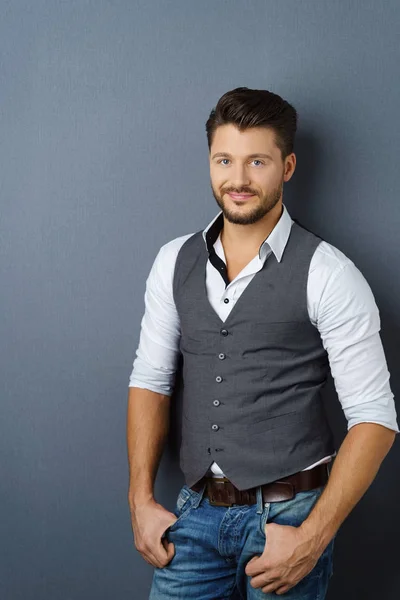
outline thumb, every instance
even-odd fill
[[[253,555],[251,559],[249,560],[247,564],[251,563],[252,562],[257,561],[260,557],[260,555]]]
[[[252,564],[256,562],[260,557],[259,555],[254,555],[247,563],[245,569],[245,571],[247,575],[251,575],[250,574],[248,571],[248,567],[249,565],[252,566]]]
[[[169,561],[172,559],[175,553],[175,548],[173,543],[168,541],[166,538],[162,538],[162,543],[166,552],[168,560]]]

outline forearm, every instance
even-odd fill
[[[128,498],[131,509],[153,498],[154,483],[165,443],[169,427],[169,419],[170,397],[149,390],[130,386],[128,396],[127,419],[126,429],[129,470],[129,485]]]
[[[301,528],[305,536],[315,548],[322,552],[336,533],[340,526],[371,484],[375,477],[383,460],[391,447],[395,438],[395,432],[378,424],[370,423],[361,423],[351,428],[343,441],[333,465],[328,483],[319,500]]]

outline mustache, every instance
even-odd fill
[[[225,193],[247,194],[251,194],[256,195],[256,192],[248,188],[236,189],[238,188],[223,188],[222,191],[223,195]]]

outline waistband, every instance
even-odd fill
[[[264,502],[276,502],[290,500],[298,493],[304,491],[308,491],[326,485],[329,478],[329,464],[320,464],[313,468],[305,471],[301,471],[273,482],[261,485],[261,491]],[[249,488],[245,490],[239,490],[227,477],[212,477],[204,476],[190,488],[198,493],[205,486],[204,494],[209,500],[210,504],[220,506],[231,506],[234,504],[255,504],[257,501],[257,487]]]

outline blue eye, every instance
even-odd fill
[[[222,164],[225,166],[227,166],[227,162],[229,162],[230,159],[222,158],[221,160],[217,161],[218,164]],[[261,166],[264,164],[261,160],[257,159],[255,159],[251,162],[255,163],[259,163],[254,166]],[[225,160],[226,162],[224,162]]]

